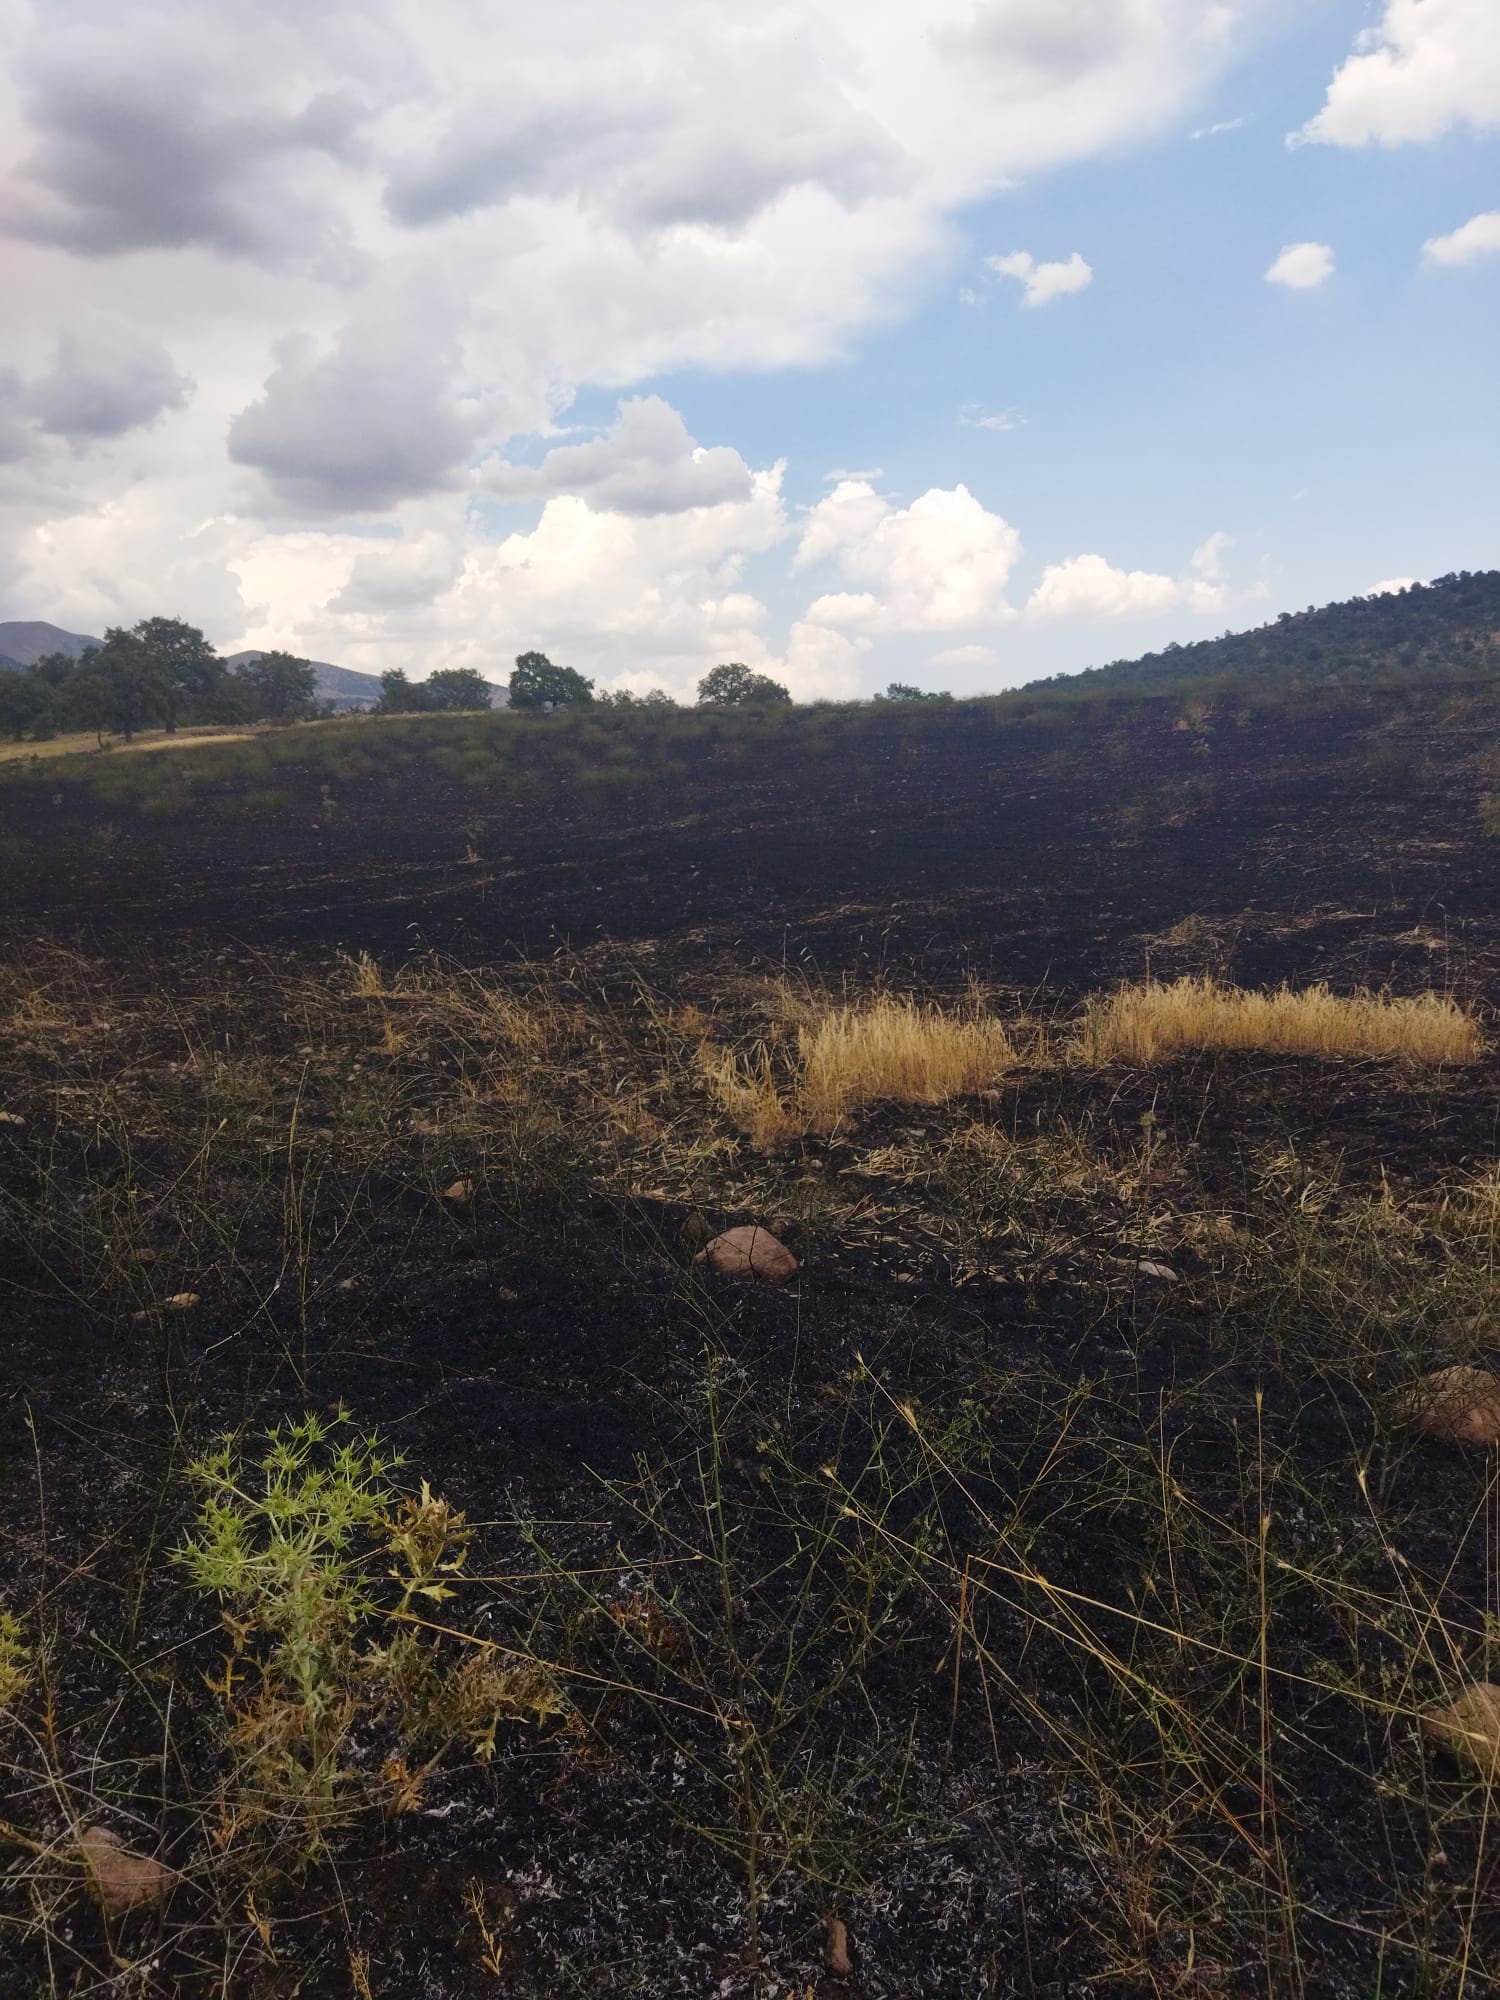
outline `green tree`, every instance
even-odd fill
[[[55,693],[63,689],[69,682],[79,666],[79,659],[67,653],[57,651],[39,657],[32,663],[29,672],[38,680]],[[95,648],[85,650],[84,659]]]
[[[671,696],[660,688],[652,688],[644,695],[637,695],[631,690],[622,688],[597,695],[594,700],[600,706],[632,709],[673,707],[677,705]]]
[[[159,686],[165,726],[173,731],[182,720],[214,720],[216,704],[228,676],[223,663],[200,629],[176,618],[152,617],[139,621],[132,630],[150,662],[150,669]]]
[[[164,723],[169,712],[170,694],[160,657],[150,650],[135,629],[107,628],[103,645],[83,653],[64,690],[71,719],[76,719],[82,726],[119,733],[129,742],[138,729]]]
[[[566,706],[590,704],[594,701],[594,682],[572,668],[554,665],[544,654],[532,651],[518,655],[509,682],[510,705],[514,708],[525,710],[554,710]]]
[[[47,708],[48,690],[32,673],[0,670],[0,734],[19,742],[42,717]]]
[[[770,677],[754,672],[744,663],[732,662],[718,665],[702,678],[698,684],[697,699],[700,704],[738,706],[766,703],[790,703],[792,698],[788,689]]]
[[[950,700],[951,696],[941,691],[926,691],[916,685],[892,681],[883,693],[877,693],[873,699],[879,701],[902,702]]]
[[[477,670],[470,668],[450,668],[433,671],[418,688],[428,696],[425,705],[431,711],[452,711],[483,710],[492,707],[492,685]]]
[[[380,676],[381,696],[378,706],[381,713],[430,713],[489,709],[492,705],[493,686],[480,674],[470,667],[435,670],[425,681],[412,682],[402,669],[387,670]]]
[[[282,650],[271,650],[241,664],[230,677],[237,684],[251,718],[284,721],[311,718],[316,712],[316,673],[312,663]]]
[[[404,670],[397,668],[384,671],[380,676],[381,695],[377,706],[378,712],[385,714],[420,711],[424,705],[420,688],[409,679]]]

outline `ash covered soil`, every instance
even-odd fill
[[[1500,1964],[1489,1787],[1423,1741],[1414,1716],[1461,1678],[1494,1677],[1493,1455],[1416,1438],[1390,1418],[1393,1387],[1455,1357],[1489,1363],[1499,1085],[1492,1058],[1451,1068],[1238,1054],[1096,1070],[1056,1057],[1085,993],[1143,972],[1450,992],[1489,1021],[1500,941],[1493,861],[1460,780],[1389,798],[1324,740],[1245,731],[1202,796],[1192,739],[1163,729],[1131,766],[1167,809],[1122,821],[1098,745],[979,756],[957,726],[921,766],[894,766],[857,794],[806,796],[791,773],[672,826],[484,825],[464,799],[425,796],[399,817],[351,785],[333,822],[310,791],[261,827],[116,827],[84,797],[0,802],[9,849],[0,1182],[6,1330],[0,1384],[0,1601],[24,1622],[32,1683],[1,1743],[8,1824],[38,1845],[0,1850],[0,1953],[15,1993],[885,1996],[1478,1992]],[[567,1712],[501,1721],[487,1759],[458,1744],[408,1786],[374,1781],[401,1748],[390,1716],[362,1713],[348,1740],[349,1796],[372,1792],[310,1861],[249,1862],[225,1784],[224,1627],[170,1556],[192,1520],[186,1464],[217,1437],[342,1407],[469,1519],[475,1550],[436,1622],[554,1667]],[[1055,1037],[986,1089],[941,1105],[886,1105],[758,1154],[695,1081],[693,1045],[796,1032],[773,999],[886,989],[982,1004]],[[399,975],[428,965],[511,992],[550,1028],[491,1057],[470,1028],[406,1026]],[[181,1873],[170,1899],[106,1921],[58,1857],[82,1822],[105,1824]],[[785,1288],[709,1276],[693,1257],[717,1229],[751,1220],[775,1230],[801,1261]]]

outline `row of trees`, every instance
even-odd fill
[[[543,653],[532,651],[517,656],[508,686],[510,705],[518,710],[555,710],[573,706],[653,707],[674,706],[671,697],[658,688],[640,697],[627,690],[597,694],[595,682],[570,667],[556,665]],[[791,695],[783,685],[739,662],[717,665],[698,683],[697,698],[700,704],[735,706],[790,703]]]
[[[508,684],[509,705],[519,711],[553,711],[584,705],[620,708],[676,706],[671,697],[657,688],[640,697],[627,690],[598,692],[594,681],[573,668],[555,664],[542,652],[530,651],[517,656]],[[491,701],[491,684],[473,669],[448,669],[433,672],[426,681],[414,683],[399,669],[381,675],[381,712],[434,712],[487,707]],[[793,697],[784,685],[738,661],[716,665],[697,683],[698,704],[725,707],[790,704]],[[947,694],[931,694],[911,684],[892,682],[875,700],[898,702],[952,699]]]
[[[148,618],[129,628],[108,628],[102,644],[75,657],[59,651],[42,656],[23,672],[0,671],[0,731],[17,739],[80,729],[108,731],[129,741],[138,730],[196,724],[301,719],[318,713],[313,665],[284,651],[266,652],[230,668],[197,628],[177,619]]]
[[[312,663],[283,651],[264,652],[229,667],[197,628],[177,619],[148,618],[129,628],[108,628],[103,643],[75,657],[58,651],[41,657],[25,672],[0,671],[0,731],[18,739],[80,729],[108,731],[130,740],[139,729],[309,718],[319,713]],[[629,708],[675,706],[667,693],[596,692],[595,682],[571,667],[557,665],[533,650],[517,656],[508,687],[510,706],[520,711],[551,711],[582,705]],[[413,682],[401,668],[379,676],[381,713],[439,713],[489,708],[493,685],[472,668],[450,668]],[[715,666],[698,682],[697,703],[719,708],[790,704],[786,686],[738,661]],[[893,682],[879,700],[904,701],[935,699],[914,686]]]
[[[676,706],[671,697],[657,688],[640,697],[627,690],[598,692],[595,681],[571,667],[555,664],[542,652],[529,651],[517,656],[508,684],[509,706],[521,712],[548,712],[582,706],[626,708]],[[425,681],[413,682],[401,669],[381,674],[381,713],[426,713],[485,708],[491,705],[493,685],[472,668],[434,670]],[[698,701],[720,707],[791,702],[790,692],[781,684],[739,662],[717,665],[698,684]]]

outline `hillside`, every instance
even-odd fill
[[[0,621],[0,670],[23,670],[48,653],[61,652],[73,658],[79,657],[90,648],[98,647],[102,641],[95,637],[73,633],[44,621]]]
[[[1278,615],[1275,620],[1254,629],[1181,645],[1070,675],[1058,675],[1028,685],[1029,689],[1062,689],[1079,698],[1096,693],[1148,693],[1186,682],[1223,684],[1237,680],[1283,678],[1304,684],[1466,676],[1500,670],[1500,570],[1451,574],[1427,584]]]

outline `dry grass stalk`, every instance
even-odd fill
[[[1081,1048],[1085,1062],[1151,1063],[1191,1049],[1239,1049],[1346,1057],[1401,1057],[1424,1062],[1471,1062],[1483,1052],[1483,1041],[1477,1023],[1450,997],[1430,991],[1408,999],[1361,992],[1349,997],[1335,995],[1323,984],[1299,992],[1285,986],[1268,993],[1243,990],[1207,977],[1185,977],[1170,983],[1147,981],[1088,1001]]]
[[[995,1020],[955,1018],[934,1006],[883,996],[865,1008],[843,1007],[827,1013],[797,1035],[802,1075],[790,1089],[779,1086],[769,1050],[762,1044],[750,1059],[704,1047],[698,1066],[720,1104],[761,1151],[812,1130],[827,1130],[857,1106],[878,1102],[938,1103],[991,1082],[1016,1062],[1016,1052],[1003,1026]]]
[[[745,1064],[733,1051],[717,1051],[705,1046],[698,1059],[701,1073],[721,1107],[749,1138],[756,1150],[766,1151],[807,1131],[809,1123],[792,1100],[779,1090],[768,1051],[762,1046],[754,1059]]]
[[[1015,1063],[1016,1054],[1004,1027],[995,1019],[957,1019],[932,1006],[884,995],[868,1008],[839,1008],[798,1036],[804,1072],[803,1097],[813,1122],[832,1121],[861,1104],[883,1101],[935,1104],[991,1082]]]

